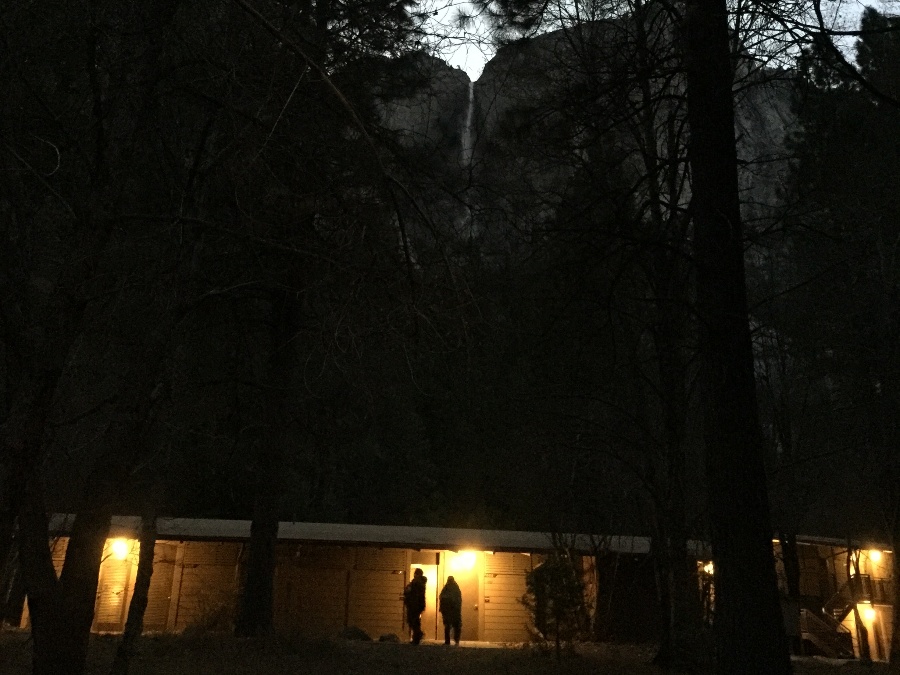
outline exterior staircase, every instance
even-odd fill
[[[833,658],[855,658],[852,633],[842,625],[843,620],[852,612],[856,604],[874,602],[876,593],[871,576],[863,574],[855,574],[827,601],[819,613],[808,609],[801,609],[800,622],[801,639],[823,655]]]
[[[826,614],[817,614],[807,609],[800,609],[800,627],[801,639],[812,646],[824,656],[832,658],[843,658],[850,659],[855,658],[852,635],[839,621]]]
[[[823,608],[824,613],[831,616],[839,622],[846,618],[853,609],[854,605],[858,603],[872,603],[874,594],[872,580],[869,574],[854,574],[849,579],[825,604]]]

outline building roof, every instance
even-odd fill
[[[567,548],[583,553],[601,550],[624,554],[647,554],[650,550],[650,538],[641,536],[559,535],[543,532],[400,526],[295,522],[283,521],[279,524],[278,539],[287,542],[445,550],[479,550],[501,552],[549,552],[556,548],[555,541],[564,542]],[[157,535],[160,540],[248,541],[250,537],[251,520],[172,518],[158,518]],[[140,527],[140,516],[113,516],[109,536],[137,538]],[[75,514],[54,514],[50,521],[50,533],[55,536],[68,534]],[[811,536],[798,536],[798,543],[845,547],[849,542],[845,539]],[[709,545],[704,542],[690,541],[689,550],[698,557],[710,557]],[[853,540],[852,545],[861,548],[892,549],[889,545],[871,540]]]
[[[550,551],[556,549],[554,536],[549,533],[522,531],[321,523],[281,522],[278,531],[278,540],[305,543],[413,548],[418,549],[456,550],[470,549],[496,551],[533,552]],[[157,522],[158,539],[193,540],[249,540],[251,520],[160,518]],[[649,538],[625,536],[604,537],[587,535],[564,535],[555,539],[578,551],[588,552],[596,548],[622,553],[646,554],[649,550]],[[136,537],[140,527],[140,517],[113,517],[110,536]],[[51,518],[50,531],[54,535],[67,534],[75,517],[71,514],[56,514]]]

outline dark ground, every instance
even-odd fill
[[[563,653],[561,660],[535,647],[512,646],[500,647],[446,646],[434,643],[418,645],[332,640],[311,641],[295,639],[241,640],[225,636],[208,635],[193,637],[165,636],[142,638],[130,675],[284,675],[288,674],[369,675],[567,675],[660,675],[661,671],[649,664],[654,650],[646,647],[609,645],[581,645],[576,651]],[[16,631],[0,634],[0,675],[24,675],[30,672],[30,643],[28,633]],[[852,662],[831,662],[813,659],[795,660],[795,675],[887,675],[886,664],[864,665]],[[118,636],[102,636],[94,640],[88,671],[89,675],[107,675]]]

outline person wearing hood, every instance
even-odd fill
[[[461,590],[453,576],[449,576],[439,596],[439,610],[442,616],[444,627],[445,646],[450,644],[451,628],[453,632],[454,644],[459,645],[462,622],[462,597]]]

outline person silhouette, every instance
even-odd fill
[[[461,590],[453,576],[449,576],[439,596],[439,610],[442,616],[444,627],[445,646],[450,644],[451,628],[453,633],[454,644],[459,645],[462,622],[461,614],[462,610],[462,597]]]
[[[406,587],[404,591],[404,603],[406,607],[407,619],[409,627],[412,633],[411,643],[417,645],[419,644],[424,634],[421,627],[421,615],[424,611],[426,607],[426,590],[427,580],[421,568],[416,568],[414,572],[413,578]]]

